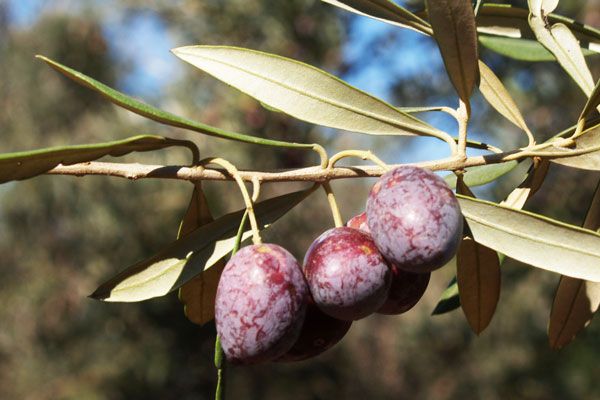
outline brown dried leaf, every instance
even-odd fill
[[[542,159],[540,160],[534,160],[534,164],[529,169],[526,179],[515,189],[510,193],[506,200],[504,200],[501,204],[517,209],[522,209],[528,199],[532,197],[539,189],[543,183],[549,168],[550,162],[546,159]]]
[[[461,306],[469,324],[476,334],[480,334],[489,324],[494,314],[499,298],[501,282],[501,276],[499,260],[496,251],[475,242],[471,237],[466,237],[462,241],[457,254],[457,279]]]
[[[562,276],[559,283],[551,311],[548,332],[550,348],[559,349],[570,343],[579,331],[585,328],[590,322],[600,305],[600,283]],[[584,222],[584,228],[596,230],[600,227],[600,183],[596,190]]]
[[[179,290],[179,299],[184,305],[184,312],[186,316],[191,322],[202,325],[214,319],[214,304],[216,296],[216,290],[221,273],[225,265],[223,258],[209,269],[203,272],[184,285]],[[187,210],[182,221],[179,231],[178,238],[186,235],[201,226],[211,222],[214,220],[210,212],[207,200],[201,187],[200,183],[196,184]]]

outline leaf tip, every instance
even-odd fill
[[[99,288],[94,291],[94,292],[87,296],[89,298],[100,301],[106,301],[106,299],[110,296],[106,293],[100,288]]]

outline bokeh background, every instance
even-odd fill
[[[370,137],[311,126],[262,108],[257,102],[177,60],[168,49],[188,44],[224,44],[248,47],[295,58],[335,73],[356,85],[399,106],[457,105],[434,41],[419,34],[341,12],[317,0],[120,0],[0,0],[0,151],[7,152],[56,145],[108,141],[143,133],[195,140],[204,156],[220,155],[242,168],[290,168],[317,163],[311,154],[290,150],[275,150],[204,137],[151,123],[118,108],[55,73],[33,57],[41,53],[153,104],[206,123],[259,136],[298,141],[319,141],[331,152],[347,148],[371,149],[388,162],[406,162],[446,156],[446,146],[431,139]],[[141,303],[105,304],[86,297],[97,285],[125,267],[152,254],[174,239],[191,191],[191,184],[148,180],[132,182],[120,178],[45,176],[0,186],[0,399],[212,399],[216,375],[213,365],[214,323],[199,327],[187,321],[175,294]],[[498,310],[489,328],[478,338],[471,332],[460,310],[436,317],[429,316],[452,273],[452,266],[436,272],[424,299],[409,313],[395,317],[373,316],[355,323],[338,347],[312,360],[291,364],[273,364],[230,369],[226,388],[229,399],[600,399],[600,323],[596,320],[570,346],[556,353],[547,347],[546,326],[558,276],[509,261],[503,266],[503,286]],[[573,124],[586,99],[555,63],[523,63],[481,50],[482,58],[502,77],[540,141]],[[545,185],[526,208],[580,225],[600,175],[553,166]],[[333,224],[323,194],[318,191],[265,233],[265,240],[283,244],[300,259],[313,238]],[[523,134],[492,111],[476,92],[471,136],[508,149],[525,144]],[[371,181],[334,182],[345,219],[362,210]],[[217,216],[241,206],[240,195],[231,183],[205,183],[212,210]],[[557,12],[599,26],[599,2],[562,1]],[[169,150],[126,156],[129,161],[171,164],[188,163],[186,151]],[[486,199],[501,200],[519,181],[519,170],[476,192]],[[433,113],[422,116],[434,125],[453,131],[453,121]],[[265,185],[265,197],[299,188],[293,184]],[[403,3],[412,10],[423,9],[422,1]],[[599,76],[597,59],[588,58],[595,77]]]

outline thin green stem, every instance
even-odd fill
[[[329,182],[324,182],[322,185],[327,195],[328,202],[331,210],[335,225],[335,227],[341,227],[344,225],[343,222],[336,199]]]
[[[344,158],[351,157],[356,157],[360,158],[364,160],[368,160],[372,161],[379,166],[385,171],[387,171],[391,168],[384,162],[370,151],[352,150],[345,150],[335,154],[329,159],[329,163],[326,167],[330,169],[334,167],[336,162]]]
[[[209,164],[216,164],[224,168],[235,180],[239,187],[249,216],[253,237],[253,243],[258,244],[262,243],[255,214],[254,212],[252,200],[240,174],[236,167],[228,161],[221,158],[208,158],[201,161],[200,164],[204,165]]]
[[[456,118],[458,123],[458,140],[457,147],[455,155],[459,159],[464,160],[468,157],[466,156],[467,138],[467,131],[468,123],[470,116],[470,105],[466,102],[459,100],[459,106],[457,110]]]

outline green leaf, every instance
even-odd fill
[[[492,182],[513,170],[518,164],[516,160],[503,163],[491,164],[467,168],[463,178],[466,185],[473,187],[480,186]],[[456,187],[456,175],[452,173],[445,176],[444,179],[452,189]]]
[[[255,144],[282,147],[288,147],[312,149],[313,145],[309,144],[293,143],[267,139],[255,137],[239,133],[227,131],[185,118],[175,115],[139,101],[105,85],[79,72],[50,59],[46,57],[38,55],[36,57],[42,60],[55,69],[76,82],[91,89],[100,94],[116,105],[126,109],[147,118],[160,123],[197,132],[211,136],[243,142]]]
[[[537,41],[529,39],[512,38],[484,35],[480,35],[479,38],[480,43],[487,48],[501,55],[518,60],[531,62],[556,61],[556,57]],[[594,53],[586,49],[584,54],[594,54]]]
[[[442,132],[378,99],[351,86],[330,74],[309,65],[287,58],[247,49],[223,46],[189,46],[174,49],[173,53],[178,57],[230,85],[266,104],[299,119],[309,122],[339,129],[377,135],[427,135],[440,137]]]
[[[167,246],[157,254],[131,266],[101,285],[90,297],[100,300],[109,301],[129,302],[140,301],[164,295],[178,288],[199,274],[210,270],[213,265],[223,257],[231,252],[236,242],[237,231],[245,209],[225,215],[212,222],[197,229]],[[265,228],[285,214],[312,193],[318,185],[315,185],[309,189],[295,192],[269,199],[256,204],[254,209],[261,228]],[[251,236],[251,232],[248,228],[243,235],[243,241]]]
[[[479,67],[481,76],[479,88],[485,99],[502,115],[518,127],[530,135],[532,135],[519,109],[509,93],[500,80],[486,64],[479,60]]]
[[[479,79],[479,75],[476,24],[471,2],[462,0],[426,0],[426,4],[430,23],[433,29],[433,35],[439,46],[448,75],[460,98],[468,104],[473,88]]]
[[[497,253],[493,250],[476,242],[467,236],[462,241],[457,254],[457,279],[460,295],[460,303],[469,324],[474,332],[479,335],[489,324],[495,312],[500,293],[501,278],[500,265]]]
[[[155,150],[173,146],[182,146],[190,148],[196,156],[197,148],[192,142],[172,139],[150,135],[139,135],[122,140],[102,143],[81,145],[61,146],[37,150],[0,154],[0,183],[5,183],[14,180],[24,180],[45,173],[60,164],[69,165],[96,160],[105,156],[119,157],[132,152],[141,152]]]
[[[543,18],[531,15],[529,21],[531,27],[538,41],[552,53],[563,68],[573,79],[589,98],[594,88],[594,82],[584,57],[581,51],[579,43],[573,34],[566,25],[559,23],[553,25],[548,29]]]
[[[562,157],[552,158],[550,161],[554,163],[574,168],[590,170],[600,171],[600,150],[584,154],[572,156],[573,157]],[[575,139],[575,147],[572,149],[563,148],[554,146],[546,150],[556,152],[563,152],[568,153],[574,150],[579,151],[597,147],[600,143],[600,126],[596,126],[583,132],[583,134]]]
[[[567,345],[576,335],[580,331],[587,326],[600,306],[600,283],[588,281],[562,276],[559,283],[552,307],[548,329],[548,333],[550,348],[559,349]],[[595,192],[587,212],[583,227],[592,230],[598,230],[600,226],[600,182],[596,188]]]
[[[481,34],[498,36],[518,39],[535,40],[536,38],[528,22],[529,10],[504,4],[483,4],[477,17],[478,32]],[[590,26],[581,23],[572,19],[550,13],[546,18],[550,24],[561,23],[569,27],[583,48],[588,49],[597,53],[600,48],[600,31]],[[516,42],[514,42],[516,47],[520,45]]]
[[[460,307],[460,302],[458,285],[457,280],[455,275],[448,284],[446,288],[440,297],[438,303],[430,315],[440,315],[454,310]]]
[[[600,234],[529,212],[514,209],[489,202],[457,195],[462,211],[472,232],[474,240],[507,256],[533,266],[569,276],[596,282],[600,281]]]
[[[585,105],[580,115],[579,120],[585,119],[587,116],[591,115],[593,111],[597,110],[600,103],[600,79],[596,84]]]
[[[393,2],[388,0],[322,0],[323,2],[328,3],[351,12],[402,27],[412,29],[420,33],[431,34],[431,29],[428,23],[409,11]]]

